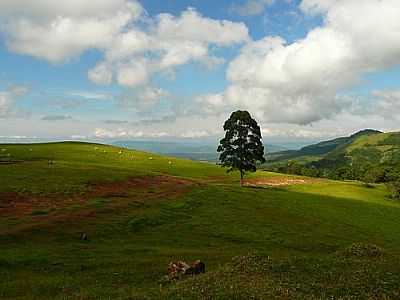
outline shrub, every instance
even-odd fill
[[[398,180],[388,183],[388,187],[391,193],[391,198],[396,200],[400,200],[400,180]]]
[[[363,177],[363,181],[369,183],[380,183],[387,182],[387,175],[388,171],[386,168],[378,166],[373,167],[371,166],[365,173]]]
[[[362,257],[371,258],[375,258],[380,257],[384,255],[384,250],[378,246],[371,244],[355,243],[346,248],[343,254],[346,256]]]

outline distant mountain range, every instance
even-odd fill
[[[218,160],[217,145],[208,144],[204,144],[199,142],[186,142],[188,141],[180,142],[154,141],[117,141],[112,143],[114,145],[130,149],[134,149],[143,151],[184,158],[201,161],[215,162]],[[278,145],[265,145],[266,152],[270,153],[287,150],[288,148]]]
[[[266,156],[269,161],[279,161],[291,159],[304,160],[312,160],[322,158],[329,153],[334,150],[341,149],[346,146],[350,144],[358,138],[362,136],[366,136],[378,134],[381,134],[382,132],[375,130],[370,129],[366,129],[358,132],[350,136],[346,137],[342,137],[322,142],[304,147],[299,150],[292,150],[276,152]]]
[[[314,174],[318,176],[331,177],[337,179],[362,179],[374,173],[382,173],[378,176],[387,176],[383,173],[400,173],[400,132],[384,133],[375,130],[367,129],[347,137],[343,137],[327,141],[322,142],[302,148],[296,151],[283,151],[271,154],[267,156],[267,162],[265,166],[269,169],[274,170],[292,173],[303,173],[303,175]]]

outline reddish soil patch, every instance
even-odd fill
[[[163,175],[158,176],[148,176],[131,178],[125,181],[108,183],[94,184],[91,186],[90,191],[86,196],[93,197],[103,197],[107,198],[112,197],[130,197],[131,192],[140,191],[151,191],[152,195],[162,196],[168,198],[179,195],[187,189],[187,187],[193,184],[191,181],[175,177]]]
[[[244,184],[247,186],[270,186],[274,187],[285,186],[293,185],[310,184],[315,182],[317,180],[306,178],[307,179],[297,178],[299,179],[285,177],[283,176],[275,176],[277,177],[262,178],[246,180]]]
[[[149,201],[169,199],[174,198],[188,191],[195,182],[170,176],[161,175],[163,176],[148,176],[131,178],[124,181],[91,184],[87,192],[82,195],[74,195],[69,197],[62,194],[55,194],[43,196],[33,195],[23,195],[16,193],[4,193],[0,194],[0,217],[6,217],[19,218],[25,216],[31,216],[43,220],[47,220],[63,216],[71,217],[72,212],[67,212],[64,208],[73,207],[75,204],[83,207],[75,213],[75,217],[96,217],[96,212],[94,208],[88,209],[87,205],[89,200],[96,198],[107,199],[122,199],[125,201],[115,201],[114,207],[127,205],[131,202],[136,202],[145,203]]]

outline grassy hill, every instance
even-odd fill
[[[306,146],[298,150],[283,151],[270,154],[269,160],[273,161],[278,160],[297,159],[301,159],[304,157],[323,157],[336,149],[344,148],[350,144],[358,138],[362,136],[368,136],[378,134],[382,132],[371,130],[364,130],[359,132],[348,137],[342,137],[331,140],[325,141],[312,145]]]
[[[367,175],[382,177],[387,173],[397,174],[400,169],[400,132],[386,133],[370,130],[365,130],[348,137],[339,138],[303,148],[299,151],[281,152],[269,157],[267,168],[276,169],[282,168],[283,172],[290,163],[296,162],[303,166],[307,169],[312,168],[317,169],[320,175],[330,177],[341,179],[358,179],[362,180]],[[370,174],[379,172],[383,174]]]
[[[0,258],[0,299],[307,299],[398,299],[400,294],[400,204],[387,199],[388,190],[382,185],[368,187],[356,182],[342,182],[278,174],[260,171],[247,177],[248,186],[240,188],[236,173],[226,174],[222,168],[214,165],[167,157],[105,145],[77,143],[56,143],[29,145],[0,145]],[[169,284],[162,279],[171,260],[191,260],[202,259],[206,264],[206,274]],[[80,240],[81,233],[87,233],[88,240]]]

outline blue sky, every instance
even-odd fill
[[[264,138],[271,141],[314,140],[347,134],[369,127],[387,131],[398,130],[396,112],[400,110],[400,44],[400,22],[396,16],[400,9],[400,4],[394,0],[343,0],[333,1],[311,0],[203,0],[191,1],[142,0],[103,0],[84,3],[77,0],[58,5],[52,0],[28,1],[3,0],[0,5],[0,140],[76,139],[93,140],[129,139],[217,139],[222,133],[222,123],[234,109],[248,109],[262,126]]]

